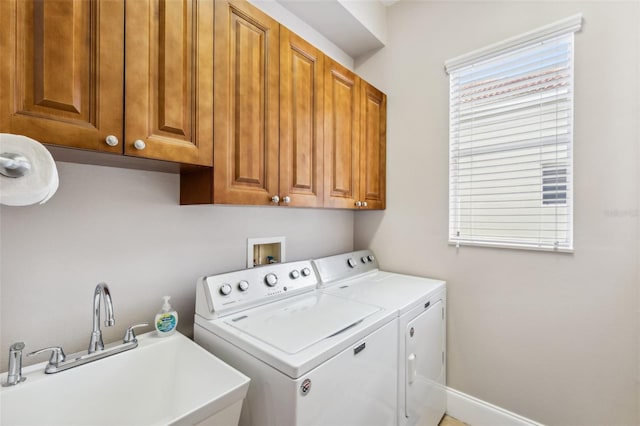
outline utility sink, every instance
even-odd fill
[[[55,374],[44,374],[45,363],[23,368],[23,375],[28,380],[15,386],[0,388],[0,425],[181,425],[226,425],[237,424],[241,407],[249,385],[249,378],[235,370],[178,332],[169,337],[159,338],[153,332],[138,336],[139,346],[134,349]]]

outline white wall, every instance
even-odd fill
[[[388,94],[387,210],[383,212],[357,212],[355,220],[355,248],[372,247],[384,268],[446,279],[448,283],[448,386],[533,419],[550,425],[637,425],[640,419],[638,412],[639,264],[640,122],[640,2],[570,2],[402,1],[388,9],[388,46],[375,54],[356,61],[356,71]],[[442,66],[445,60],[580,12],[584,13],[584,29],[576,35],[575,154],[575,254],[565,254],[470,247],[454,248],[447,245],[448,161],[448,78]]]
[[[8,348],[12,342],[25,341],[27,351],[54,345],[62,345],[68,354],[87,349],[92,325],[92,296],[95,285],[102,281],[108,282],[112,295],[116,319],[115,327],[103,328],[105,343],[120,339],[128,325],[141,321],[151,321],[161,305],[161,295],[172,295],[171,303],[179,312],[179,331],[192,336],[196,281],[199,276],[246,268],[247,237],[285,236],[287,261],[323,256],[351,250],[353,243],[353,213],[348,211],[276,207],[194,206],[178,206],[179,175],[174,174],[65,163],[58,163],[61,187],[49,202],[40,206],[0,207],[0,371],[6,371]],[[27,364],[47,360],[46,355],[24,359]]]

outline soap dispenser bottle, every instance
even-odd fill
[[[178,322],[178,313],[173,309],[169,303],[170,296],[163,296],[164,301],[163,305],[161,309],[155,317],[155,326],[158,337],[162,337],[169,336],[175,333]]]

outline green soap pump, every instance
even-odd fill
[[[163,296],[164,301],[163,305],[161,309],[155,317],[155,325],[156,331],[158,336],[162,337],[169,336],[175,333],[178,322],[178,313],[173,309],[169,303],[170,296]]]

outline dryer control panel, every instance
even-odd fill
[[[252,307],[305,292],[314,290],[318,282],[316,274],[310,261],[300,261],[278,264],[274,264],[216,275],[207,276],[198,280],[196,294],[196,314],[208,319],[212,319]]]
[[[323,258],[315,260],[313,262],[317,271],[320,282],[320,287],[324,287],[338,281],[355,277],[367,272],[378,270],[379,267],[377,259],[371,250],[362,250],[351,252]]]

